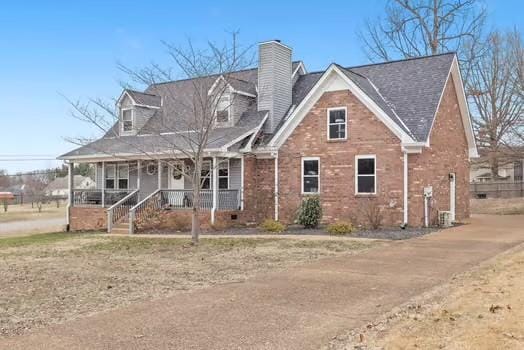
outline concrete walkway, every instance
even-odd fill
[[[364,325],[396,306],[423,292],[448,280],[456,273],[462,272],[524,241],[524,216],[483,216],[473,218],[472,223],[419,238],[387,244],[354,256],[325,259],[279,272],[264,274],[243,283],[221,285],[197,291],[182,293],[160,300],[143,303],[46,328],[25,336],[0,341],[0,349],[7,349],[316,349],[334,336],[348,329]]]

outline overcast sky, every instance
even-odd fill
[[[366,18],[378,16],[384,7],[385,0],[296,2],[274,1],[185,1],[126,1],[10,1],[1,4],[0,13],[0,169],[7,169],[11,173],[53,166],[61,163],[52,160],[32,161],[6,161],[14,157],[53,159],[75,147],[63,139],[67,137],[92,137],[98,135],[91,126],[70,117],[70,108],[61,93],[73,99],[85,99],[89,97],[116,98],[121,93],[118,81],[125,77],[115,68],[117,61],[136,68],[152,62],[168,62],[161,40],[181,45],[188,36],[203,45],[208,40],[224,40],[227,36],[226,31],[239,30],[241,43],[248,45],[271,39],[280,39],[294,50],[294,59],[304,60],[309,71],[324,69],[333,61],[343,65],[354,65],[368,63],[356,34]],[[490,25],[502,28],[524,27],[524,1],[519,0],[485,1],[489,13]]]

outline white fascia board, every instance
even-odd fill
[[[136,105],[136,102],[132,97],[127,90],[124,89],[117,101],[116,105],[119,107],[121,106],[121,103],[124,97],[125,96],[127,95],[131,100],[133,105]]]
[[[302,61],[300,61],[297,67],[292,74],[292,79],[294,78],[296,74],[300,71],[302,71],[302,75],[307,73],[307,72],[304,65]]]
[[[442,90],[437,107],[434,114],[431,127],[427,139],[427,147],[430,146],[431,135],[435,121],[437,117],[447,84],[448,84],[450,76],[452,77],[456,93],[466,138],[468,145],[468,152],[469,158],[475,158],[479,157],[476,145],[475,137],[474,133],[467,100],[465,94],[462,77],[460,71],[457,56],[455,55]]]
[[[261,129],[266,121],[269,115],[269,113],[266,113],[263,119],[259,125],[257,126],[248,142],[245,147],[240,150],[242,152],[251,152],[252,148],[252,145],[254,141],[254,139]]]
[[[293,112],[281,128],[277,132],[269,144],[270,147],[275,147],[279,148],[291,134],[307,114],[310,109],[323,94],[326,90],[326,84],[334,73],[343,80],[347,88],[380,120],[403,142],[409,143],[415,140],[403,130],[373,101],[350,79],[334,64],[331,64],[326,71],[315,85]]]

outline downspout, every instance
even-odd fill
[[[244,209],[244,154],[242,154],[241,159],[241,180],[240,199],[240,210],[243,211]]]
[[[403,181],[403,221],[402,228],[403,228],[407,227],[408,223],[408,212],[409,208],[408,199],[408,155],[407,151],[403,151],[403,174],[404,172]]]
[[[275,164],[274,169],[275,167],[274,186],[274,206],[275,214],[274,212],[275,221],[279,221],[279,180],[278,169],[279,171],[278,164],[278,159],[279,159],[278,155],[278,151],[277,150],[275,157]]]

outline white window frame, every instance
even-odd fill
[[[227,178],[227,188],[221,188],[224,189],[230,189],[230,160],[228,159],[222,161],[218,161],[217,178],[218,176],[217,183],[218,188],[220,191],[220,179],[223,178]],[[224,163],[227,163],[227,167],[228,175],[226,176],[221,176],[220,173],[220,165]]]
[[[232,94],[224,92],[220,97],[217,103],[215,113],[215,122],[218,124],[224,124],[230,122],[231,118],[231,95]],[[218,118],[218,112],[223,110],[227,110],[228,114],[228,119],[225,121],[219,121]],[[219,104],[221,99],[226,99],[227,101],[227,107],[224,109],[218,109]]]
[[[354,182],[355,188],[355,195],[363,195],[361,196],[370,195],[376,195],[377,191],[377,184],[378,180],[377,171],[377,162],[376,155],[372,154],[370,155],[356,155],[355,158],[355,178]],[[369,176],[369,177],[373,176],[375,181],[374,182],[374,192],[359,192],[358,189],[358,177],[360,176]],[[372,175],[367,174],[365,175],[359,175],[358,172],[358,160],[361,159],[374,159],[374,174]]]
[[[117,163],[115,169],[116,172],[115,176],[116,184],[115,189],[129,189],[130,187],[130,168],[128,163],[123,163],[119,164]],[[127,167],[127,177],[120,177],[120,167]],[[127,187],[125,188],[120,188],[119,181],[125,179],[127,180]]]
[[[122,108],[121,111],[121,132],[124,133],[132,133],[135,125],[135,113],[134,108]],[[124,111],[129,111],[127,110],[131,111],[131,130],[125,130],[124,127],[124,122],[125,124],[124,117]]]
[[[112,189],[117,189],[118,187],[116,176],[116,172],[117,164],[115,163],[110,163],[105,165],[104,177],[103,182],[104,180],[104,189],[109,189],[114,190]],[[113,187],[111,188],[107,187],[107,180],[111,180],[112,178],[113,182]],[[112,171],[108,171],[110,167],[113,167]],[[113,175],[110,178],[109,175]]]
[[[204,160],[202,163],[202,167],[200,176],[199,178],[200,184],[203,184],[203,181],[201,181],[205,178],[202,175],[203,165],[205,164],[209,164],[209,188],[200,188],[203,190],[209,190],[213,189],[213,181],[212,183],[213,177],[213,170],[212,161],[208,160]]]
[[[327,108],[327,115],[326,119],[327,125],[327,139],[331,141],[340,141],[347,140],[348,138],[348,118],[347,107],[345,106],[342,106],[338,107],[333,107]],[[331,111],[335,111],[337,110],[344,110],[345,114],[345,120],[344,124],[345,130],[345,137],[343,138],[331,138],[330,135],[330,126],[333,125],[340,125],[343,123],[330,123],[330,113]]]
[[[301,162],[301,191],[302,195],[319,195],[321,190],[321,170],[320,157],[302,157]],[[311,160],[316,160],[318,164],[318,175],[307,175],[308,177],[312,177],[316,176],[318,179],[318,183],[317,192],[304,192],[304,177],[306,176],[304,173],[304,162],[307,161],[313,161]]]

